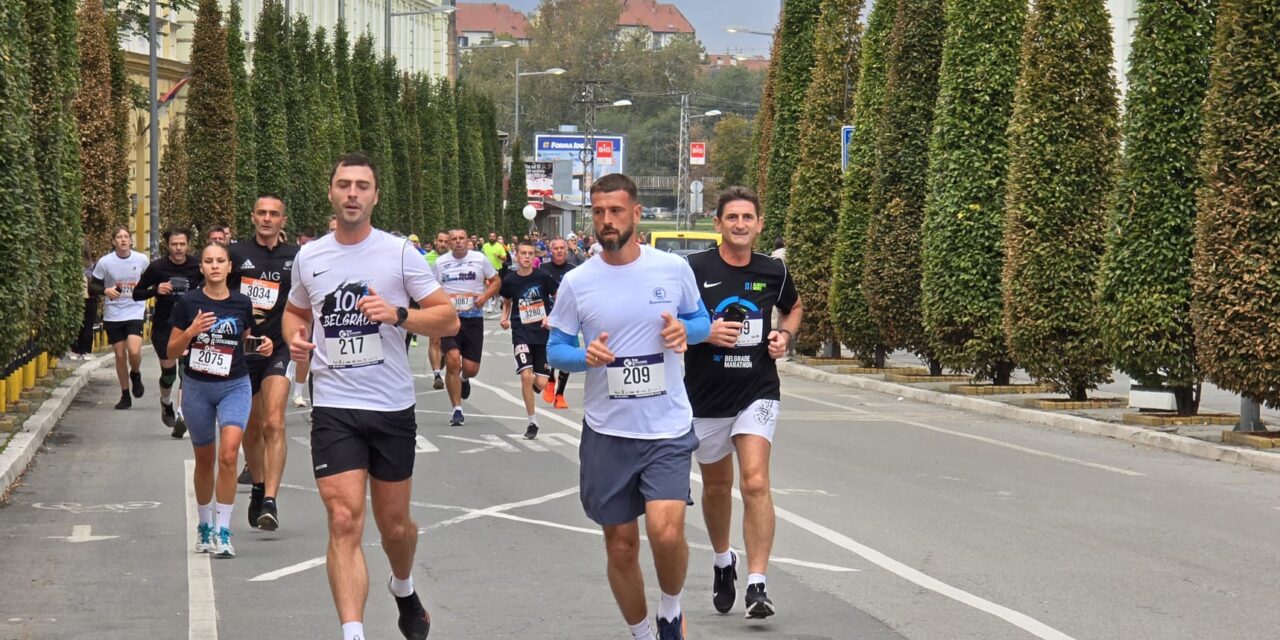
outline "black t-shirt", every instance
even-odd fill
[[[576,267],[576,265],[566,258],[566,262],[562,265],[556,265],[552,260],[547,260],[541,265],[541,269],[549,273],[553,277],[557,284],[563,281],[564,275]],[[554,291],[551,298],[554,305]]]
[[[162,335],[167,338],[171,311],[178,298],[189,291],[199,288],[203,281],[197,258],[189,255],[181,265],[173,263],[169,257],[165,256],[150,263],[141,276],[138,283],[133,290],[132,296],[134,300],[145,300],[156,296],[153,314],[153,330],[164,329]],[[167,282],[174,288],[170,295],[159,295],[156,289],[159,284]]]
[[[243,336],[253,325],[253,307],[248,297],[233,290],[225,300],[212,300],[202,288],[190,291],[179,298],[173,308],[171,319],[173,329],[186,330],[200,312],[214,312],[217,320],[209,331],[200,334],[191,341],[185,363],[185,374],[194,379],[206,381],[221,381],[248,375],[243,346]]]
[[[705,342],[690,346],[685,357],[685,384],[695,418],[734,417],[757,399],[779,399],[779,383],[775,360],[768,355],[768,336],[771,331],[772,312],[775,307],[788,314],[798,300],[798,294],[783,262],[763,254],[753,253],[751,261],[746,267],[736,267],[726,264],[716,248],[689,255],[688,260],[700,288],[702,299],[713,320],[723,317],[726,308],[735,303],[746,309],[747,316],[739,346],[732,348],[717,347]]]
[[[277,244],[273,250],[259,244],[256,235],[249,240],[230,244],[231,270],[227,287],[250,298],[254,319],[258,329],[254,334],[272,338],[278,346],[282,343],[282,319],[285,309],[291,284],[293,262],[299,250],[299,246],[282,243]]]
[[[513,344],[546,344],[549,336],[549,331],[543,327],[542,320],[550,315],[554,302],[554,295],[560,283],[549,273],[536,268],[528,276],[522,276],[516,271],[511,272],[503,279],[499,293],[502,298],[512,300],[510,318]]]

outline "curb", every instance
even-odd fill
[[[954,407],[962,410],[1105,437],[1196,457],[1276,472],[1280,472],[1280,454],[1223,446],[1187,437],[1073,415],[1052,413],[1013,406],[1001,402],[974,397],[956,395],[863,377],[832,373],[792,362],[778,361],[777,366],[779,372],[821,382],[898,396],[927,403]]]
[[[50,395],[14,435],[0,457],[0,498],[7,496],[13,486],[25,472],[49,433],[66,411],[74,398],[86,384],[91,375],[112,357],[109,353],[85,362],[71,375],[51,391]]]

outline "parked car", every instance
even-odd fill
[[[654,207],[650,209],[655,219],[662,220],[669,220],[675,218],[675,214],[671,209],[664,207]]]
[[[659,250],[684,256],[718,246],[722,239],[720,233],[689,231],[654,231],[649,238],[649,244]]]
[[[651,220],[656,218],[656,216],[651,208],[646,207],[642,209],[642,219]]]

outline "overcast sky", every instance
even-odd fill
[[[772,32],[775,26],[782,0],[660,0],[677,6],[693,25],[699,38],[708,52],[717,53],[729,51],[746,55],[768,55],[771,38],[748,34],[731,34],[724,31],[724,26],[735,25],[758,31]],[[540,5],[540,0],[506,0],[507,4],[518,10],[528,13]]]

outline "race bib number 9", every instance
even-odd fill
[[[196,344],[191,347],[189,360],[190,368],[195,371],[210,375],[225,377],[229,375],[235,348],[229,346],[206,344]]]
[[[456,294],[451,296],[452,303],[456,312],[463,312],[473,310],[475,298],[473,295],[463,294]]]
[[[522,300],[519,304],[519,314],[522,324],[533,324],[540,323],[547,317],[543,300],[530,301]]]
[[[751,347],[759,345],[763,340],[763,333],[764,325],[763,316],[759,311],[754,311],[749,313],[747,318],[744,320],[741,332],[735,347]]]
[[[664,356],[662,353],[642,356],[619,357],[606,367],[609,398],[614,399],[632,399],[663,395],[667,393],[665,374]]]
[[[240,292],[250,299],[253,307],[260,310],[269,310],[275,308],[279,295],[279,282],[250,278],[245,278],[241,280]]]

